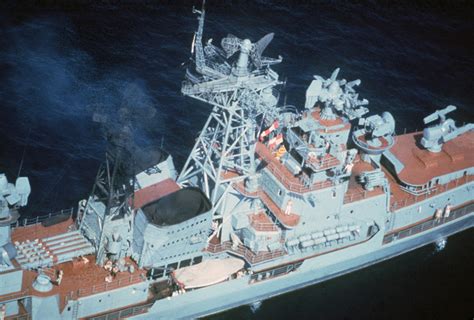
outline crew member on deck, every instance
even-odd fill
[[[289,201],[288,199],[287,205],[285,211],[285,215],[290,215],[292,210],[292,207],[293,203],[291,199]]]

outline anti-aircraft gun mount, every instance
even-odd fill
[[[9,183],[5,174],[0,174],[0,270],[11,268],[12,264],[11,260],[16,257],[17,252],[11,241],[10,235],[11,233],[10,225],[16,222],[19,217],[18,208],[23,207],[27,205],[31,189],[29,181],[27,177],[17,177],[15,184]]]
[[[352,133],[352,138],[357,147],[362,151],[362,159],[365,161],[370,161],[369,158],[373,158],[378,159],[382,153],[391,148],[395,142],[394,133],[395,135],[395,121],[392,115],[388,112],[384,112],[382,115],[373,115],[366,118],[360,118],[358,123],[359,128]]]
[[[423,119],[424,123],[428,124],[439,120],[439,124],[428,127],[423,130],[423,137],[421,140],[421,145],[430,151],[436,153],[441,151],[443,144],[450,140],[451,140],[464,133],[474,129],[474,124],[470,123],[460,127],[456,127],[454,120],[446,118],[447,114],[457,109],[454,105],[450,105],[441,110],[438,110]]]
[[[338,114],[346,116],[350,120],[356,119],[361,117],[369,111],[365,106],[370,102],[366,99],[359,100],[358,95],[355,90],[354,87],[362,84],[360,79],[354,80],[349,82],[345,79],[338,80],[337,77],[339,73],[340,69],[338,68],[333,71],[331,78],[325,79],[320,76],[316,75],[308,88],[306,92],[306,98],[305,109],[312,109],[318,101],[322,104],[321,119],[326,120],[334,120]]]

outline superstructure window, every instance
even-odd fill
[[[197,264],[201,262],[202,262],[202,256],[197,256],[199,257],[194,257],[192,261],[193,264]]]
[[[170,271],[178,269],[178,262],[173,263],[169,264],[168,263],[167,269],[172,270]]]
[[[190,266],[191,262],[191,259],[188,259],[181,261],[179,267],[181,268],[185,267]]]

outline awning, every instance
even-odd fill
[[[228,258],[226,259],[220,259],[206,260],[201,263],[187,267],[182,268],[174,271],[173,276],[174,280],[180,285],[184,286],[185,289],[190,289],[208,286],[224,281],[230,277],[233,274],[240,270],[244,267],[244,261],[237,258]]]

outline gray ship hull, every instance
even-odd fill
[[[140,153],[124,152],[122,144],[112,140],[88,198],[80,201],[77,212],[19,221],[18,208],[26,206],[31,189],[27,177],[18,177],[14,184],[8,182],[5,174],[0,174],[0,320],[5,316],[32,319],[185,319],[201,317],[257,302],[327,280],[397,256],[474,226],[474,123],[459,126],[445,115],[457,109],[452,104],[425,117],[423,131],[396,135],[395,118],[388,112],[368,116],[367,99],[360,99],[356,89],[362,81],[338,78],[340,69],[336,68],[328,79],[315,74],[306,91],[304,109],[278,102],[283,82],[271,67],[283,59],[261,56],[275,35],[270,32],[255,43],[230,35],[222,39],[220,48],[203,40],[205,10],[204,4],[198,14],[198,28],[193,40],[191,61],[181,88],[183,95],[214,106],[180,173],[175,168],[172,156],[164,152],[149,153],[151,158],[138,162]],[[128,142],[130,118],[120,116],[121,135]]]
[[[317,268],[317,264],[323,264],[320,258],[307,259],[299,271],[287,275],[252,284],[249,284],[249,278],[247,277],[191,292],[184,295],[173,297],[168,300],[161,300],[156,302],[147,314],[139,315],[136,319],[157,319],[196,318],[220,312],[243,305],[263,300],[337,277],[397,256],[416,249],[474,226],[474,216],[472,212],[462,217],[429,230],[382,246],[378,249],[361,255],[356,255],[350,259],[342,258],[352,256],[345,250],[331,255],[330,259],[338,262]]]

